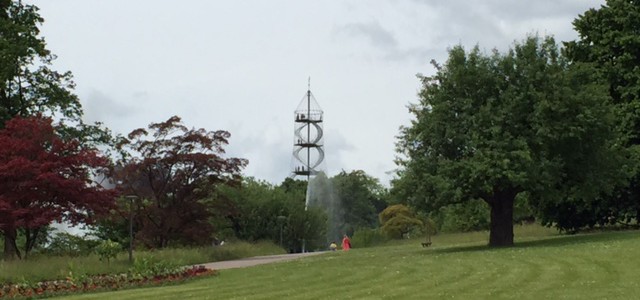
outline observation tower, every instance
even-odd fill
[[[301,176],[306,177],[307,181],[320,172],[325,155],[323,144],[323,112],[310,90],[310,84],[307,91],[294,113],[294,136],[293,165],[292,176]],[[307,199],[306,206],[308,206],[308,194]]]

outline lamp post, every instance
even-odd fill
[[[128,253],[129,263],[132,264],[133,262],[133,202],[138,197],[134,195],[130,195],[125,197],[130,200],[129,201],[129,246]]]

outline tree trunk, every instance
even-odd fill
[[[495,192],[492,199],[489,203],[491,210],[491,214],[490,235],[489,246],[493,247],[508,246],[513,246],[513,214],[514,202],[516,194],[515,192],[508,190],[506,191],[499,191]]]
[[[25,261],[35,246],[37,241],[38,235],[43,227],[38,227],[40,228],[29,229],[25,229],[25,234],[26,240],[25,238],[24,252],[25,250],[24,256]]]
[[[21,258],[20,253],[17,247],[16,243],[17,233],[17,229],[9,227],[4,229],[4,260],[12,260],[16,258]]]

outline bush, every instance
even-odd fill
[[[136,258],[134,261],[133,267],[129,269],[129,274],[132,276],[153,277],[154,276],[164,276],[175,273],[184,268],[183,266],[179,265],[169,261],[161,260],[157,259],[152,256],[145,256],[147,257]]]
[[[382,233],[379,229],[364,228],[360,228],[355,231],[351,239],[351,244],[357,248],[371,247],[382,243],[388,240],[386,235]]]
[[[119,253],[121,249],[121,245],[119,243],[109,240],[105,240],[107,241],[102,241],[96,248],[96,252],[99,256],[101,261],[106,260],[108,264],[110,263],[110,259],[116,258],[117,254]]]
[[[404,205],[400,204],[396,204],[388,207],[379,214],[379,220],[381,225],[381,229],[388,237],[396,239],[401,239],[410,232],[421,229],[423,225],[422,221],[418,219],[410,209]]]
[[[100,241],[83,237],[77,236],[64,232],[57,232],[51,239],[49,243],[44,250],[45,254],[60,256],[72,256],[70,257],[85,256],[94,252],[95,247],[100,243]]]

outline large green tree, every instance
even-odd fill
[[[606,90],[599,84],[592,68],[581,64],[568,64],[552,38],[529,37],[504,54],[494,51],[489,55],[482,53],[478,47],[467,53],[460,45],[451,49],[446,63],[442,66],[436,65],[437,71],[434,76],[423,77],[419,103],[409,106],[415,118],[410,126],[401,129],[398,148],[404,158],[400,160],[400,185],[409,192],[405,192],[411,205],[418,208],[435,208],[454,203],[481,199],[489,205],[491,212],[489,246],[513,245],[513,218],[514,200],[519,193],[527,192],[533,205],[550,207],[559,203],[592,201],[596,197],[625,181],[628,171],[623,164],[625,160],[624,152],[616,147],[618,141],[614,129],[614,118]]]
[[[74,85],[71,72],[58,72],[50,68],[55,57],[46,47],[45,39],[39,36],[39,26],[43,21],[36,6],[23,4],[19,1],[0,0],[0,128],[8,120],[16,116],[28,116],[40,113],[79,120],[82,114],[81,106],[77,97],[72,92]]]
[[[605,5],[587,11],[574,20],[573,25],[579,36],[577,40],[566,43],[566,54],[573,61],[577,63],[589,63],[594,65],[602,79],[606,82],[611,99],[618,107],[618,119],[622,121],[621,131],[629,137],[626,146],[632,149],[637,148],[640,143],[640,2],[632,0],[607,0]],[[592,218],[584,220],[589,224],[602,224],[622,222],[629,223],[634,220],[640,220],[640,174],[637,173],[629,185],[616,191],[613,197],[603,197],[601,202],[584,211]],[[580,222],[573,227],[585,225]]]
[[[379,183],[378,179],[372,177],[361,170],[356,170],[349,172],[343,171],[331,178],[333,188],[336,196],[340,201],[340,212],[344,215],[340,216],[343,223],[341,227],[344,231],[339,234],[353,234],[353,231],[358,228],[375,228],[378,224],[378,214],[388,205],[385,201],[387,190]]]
[[[39,27],[43,21],[36,6],[24,4],[20,1],[0,0],[0,129],[5,127],[6,122],[15,117],[26,117],[40,115],[52,118],[60,122],[55,127],[57,135],[67,141],[79,142],[79,148],[91,149],[98,143],[105,143],[111,140],[109,132],[98,124],[92,125],[82,123],[82,108],[76,95],[72,92],[75,85],[73,81],[71,72],[59,72],[50,68],[56,56],[48,50],[44,39],[39,34]],[[6,239],[14,239],[6,234],[4,230],[0,230]],[[5,246],[14,243],[7,240]],[[31,228],[37,232],[39,228]],[[12,255],[5,251],[6,255]]]

